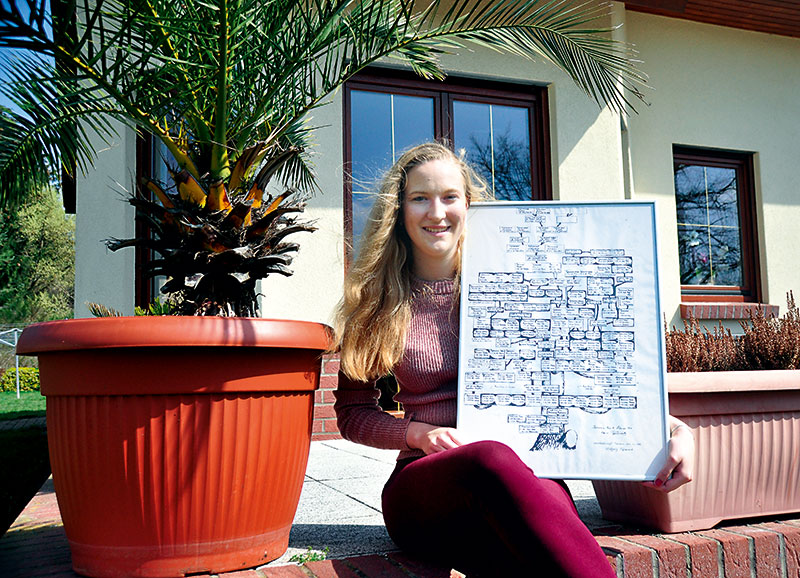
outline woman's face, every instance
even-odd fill
[[[415,274],[424,279],[434,280],[451,277],[455,270],[459,241],[463,233],[468,206],[464,180],[458,165],[453,160],[444,159],[430,161],[412,168],[407,175],[403,206],[403,216],[405,228],[411,240]]]

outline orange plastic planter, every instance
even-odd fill
[[[696,461],[693,481],[669,494],[636,483],[613,481],[593,481],[595,491],[605,518],[630,524],[650,526],[664,532],[679,532],[707,529],[724,520],[796,512],[800,512],[800,370],[687,373],[669,373],[667,377],[670,412],[692,427],[696,442]]]
[[[258,319],[185,317],[140,317],[73,320],[32,325],[22,333],[17,349],[20,354],[39,356],[42,392],[47,398],[48,439],[55,489],[76,573],[99,577],[146,576],[153,577],[222,572],[264,564],[284,554],[299,499],[308,458],[315,391],[319,383],[321,352],[327,348],[329,335],[324,324]]]

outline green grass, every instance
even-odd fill
[[[25,417],[45,416],[45,397],[41,395],[37,390],[32,392],[21,392],[21,396],[18,400],[15,392],[0,392],[0,421]]]

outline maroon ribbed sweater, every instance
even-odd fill
[[[374,382],[354,382],[340,372],[335,407],[340,432],[345,439],[373,447],[401,450],[398,459],[425,455],[421,450],[409,448],[406,442],[406,431],[411,420],[439,426],[456,427],[459,314],[457,304],[453,303],[454,280],[426,281],[413,277],[411,286],[414,293],[411,319],[406,338],[404,357],[393,370],[400,390],[393,398],[404,406],[405,418],[399,419],[383,411],[378,405],[379,392]]]

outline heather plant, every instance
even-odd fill
[[[722,371],[775,369],[800,369],[800,314],[791,291],[787,295],[787,313],[781,317],[768,316],[762,307],[741,323],[743,334],[737,337],[728,329],[720,325],[712,330],[702,327],[695,318],[685,319],[682,331],[673,327],[671,331],[665,329],[667,367],[670,372]]]
[[[739,339],[742,368],[753,369],[800,369],[800,315],[791,291],[787,295],[787,313],[779,318],[767,317],[762,308],[746,322],[741,323],[744,333]]]
[[[706,328],[701,327],[698,321],[694,318],[684,319],[684,330],[678,330],[673,326],[672,331],[666,330],[665,337],[667,363],[668,371],[675,372],[720,371],[731,370],[738,364],[739,354],[736,339],[729,330],[721,325],[710,331]]]

